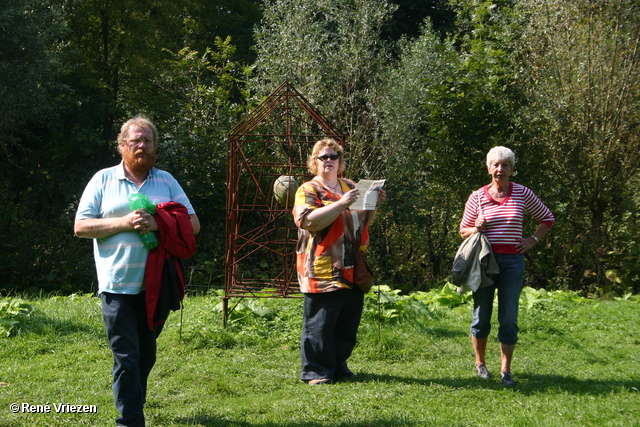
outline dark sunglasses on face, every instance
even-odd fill
[[[332,155],[327,155],[317,156],[316,158],[324,162],[330,159],[330,160],[334,161],[338,159],[339,159],[339,155],[334,154]]]

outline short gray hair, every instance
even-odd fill
[[[512,168],[515,168],[516,160],[514,152],[510,149],[506,147],[502,146],[496,146],[490,150],[487,154],[486,163],[488,168],[491,166],[492,161],[497,160],[505,160],[509,163]]]

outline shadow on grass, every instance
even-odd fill
[[[517,384],[509,389],[525,395],[539,394],[548,391],[564,391],[572,394],[597,396],[637,389],[639,388],[640,382],[631,380],[626,381],[602,380],[583,380],[568,376],[556,375],[541,375],[522,373],[513,376]],[[474,376],[469,378],[416,378],[387,375],[367,374],[358,375],[358,379],[350,379],[349,382],[357,382],[361,383],[374,382],[402,383],[411,385],[415,384],[427,386],[435,384],[453,388],[484,388],[498,390],[505,389],[498,376],[488,380],[483,380]]]
[[[444,327],[435,327],[431,325],[424,325],[416,322],[416,324],[412,325],[414,330],[421,334],[422,337],[431,341],[446,339],[458,340],[469,336],[469,332],[464,330]],[[392,340],[399,337],[393,330],[393,326],[383,325],[379,335],[376,324],[365,330],[362,327],[358,333],[359,346],[365,336],[371,342],[383,342],[387,340]],[[402,338],[398,338],[400,342],[407,343]]]
[[[416,329],[422,333],[430,337],[436,338],[453,339],[457,339],[461,337],[469,337],[469,332],[465,330],[448,328],[442,327],[435,327],[427,325],[416,325]]]
[[[523,395],[533,395],[548,392],[556,393],[562,391],[576,395],[589,395],[596,396],[627,392],[637,391],[639,383],[632,381],[581,380],[572,377],[559,375],[542,375],[522,374],[515,378],[520,382],[514,387],[506,388],[501,384],[499,379],[482,380],[476,377],[460,378],[419,378],[361,373],[355,378],[342,380],[333,385],[315,386],[316,387],[345,387],[375,383],[401,384],[427,386],[442,386],[454,389],[466,389],[480,393],[487,389],[492,390],[502,390]],[[212,427],[216,426],[237,427],[335,427],[343,426],[354,427],[421,426],[435,424],[436,419],[430,419],[410,421],[394,418],[377,419],[358,422],[348,422],[343,420],[332,422],[294,421],[290,422],[259,422],[237,421],[215,417],[203,412],[191,416],[174,418],[172,422],[179,425]],[[300,387],[309,387],[301,383]]]
[[[58,336],[63,336],[72,335],[78,333],[101,337],[105,337],[104,329],[88,323],[66,319],[62,319],[49,316],[40,311],[34,311],[29,317],[22,327],[23,332],[27,332],[33,334],[46,336],[53,333]]]
[[[616,393],[629,392],[638,388],[638,382],[630,381],[582,380],[567,376],[557,375],[541,375],[523,374],[514,379],[520,382],[514,387],[505,388],[498,379],[482,380],[476,377],[462,378],[418,378],[362,373],[356,378],[351,378],[340,381],[335,385],[327,385],[318,387],[347,387],[358,384],[377,383],[401,384],[431,386],[435,385],[459,389],[475,390],[481,394],[485,389],[496,390],[503,390],[524,395],[531,395],[549,392],[565,392],[577,395],[591,395],[596,396]],[[276,422],[254,423],[243,421],[234,421],[213,417],[204,413],[200,413],[193,416],[174,418],[173,423],[181,425],[212,427],[216,426],[235,427],[336,427],[340,426],[353,427],[422,426],[434,423],[435,419],[409,421],[393,418],[370,420],[359,422],[346,422],[342,420],[334,422],[312,422],[308,421],[290,422]]]
[[[417,426],[425,426],[425,424],[434,421],[429,419],[414,421],[400,421],[396,418],[390,419],[377,419],[372,421],[356,422],[349,422],[341,421],[329,423],[304,421],[298,422],[278,422],[256,423],[233,421],[212,418],[206,415],[197,415],[193,417],[175,419],[173,422],[177,424],[193,426],[218,427],[377,427],[400,426],[406,426],[410,427]]]

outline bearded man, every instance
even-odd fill
[[[86,187],[80,200],[74,226],[75,236],[94,239],[94,253],[105,328],[114,360],[112,385],[116,409],[120,412],[115,425],[128,427],[145,425],[143,409],[146,398],[147,379],[156,359],[156,340],[163,323],[155,324],[149,309],[150,275],[150,266],[161,265],[172,256],[170,246],[176,241],[182,241],[195,252],[195,236],[200,230],[199,221],[191,204],[181,187],[172,175],[155,167],[158,134],[155,125],[145,117],[137,116],[124,123],[118,136],[118,150],[123,158],[121,164],[97,172]],[[158,203],[155,216],[144,209],[131,210],[127,198],[134,193],[144,193],[152,203]],[[159,247],[150,251],[141,243],[140,234],[158,232]],[[171,211],[171,215],[160,214],[164,206]],[[178,221],[169,226],[167,221]]]

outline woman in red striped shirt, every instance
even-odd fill
[[[497,288],[498,294],[498,317],[499,325],[498,336],[501,352],[501,381],[506,386],[516,385],[511,376],[511,361],[518,338],[518,308],[524,273],[524,252],[534,246],[549,230],[555,221],[553,214],[529,188],[509,181],[515,167],[515,155],[512,150],[501,146],[492,148],[487,155],[487,168],[491,178],[491,183],[472,193],[466,203],[463,218],[460,225],[460,235],[466,238],[477,232],[483,232],[491,244],[500,272],[494,279],[493,285],[478,289],[473,295],[474,303],[473,319],[471,326],[472,342],[476,359],[476,369],[479,377],[487,380],[490,376],[485,363],[487,338],[490,333],[494,294]],[[523,220],[525,210],[540,223],[532,236],[523,239]]]

